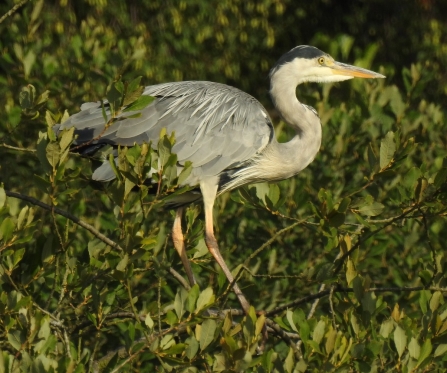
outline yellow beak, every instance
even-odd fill
[[[329,66],[334,74],[356,77],[361,78],[385,78],[385,76],[383,75],[369,70],[354,66],[338,62],[334,62],[334,65]]]

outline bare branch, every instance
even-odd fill
[[[430,239],[429,230],[428,228],[427,217],[420,207],[418,209],[422,216],[422,220],[426,237],[426,239],[432,253],[433,259],[434,275],[438,274],[438,268],[436,258],[436,251]],[[433,276],[430,282],[431,283],[433,283],[434,277],[435,276]]]
[[[333,293],[350,293],[354,292],[354,288],[331,287],[330,289],[324,290],[314,294],[295,300],[284,305],[276,308],[265,313],[266,316],[273,316],[286,310],[290,308],[299,306],[310,302],[316,299],[319,299]],[[405,292],[419,291],[423,290],[438,291],[442,292],[447,293],[447,288],[437,287],[413,286],[415,287],[376,287],[365,289],[365,292],[390,292],[394,293]]]
[[[9,145],[5,143],[1,143],[3,144],[0,144],[0,147],[17,151],[25,152],[36,153],[37,150],[35,149],[22,148]]]
[[[125,251],[120,245],[101,233],[97,230],[91,225],[78,218],[77,216],[73,215],[66,211],[56,207],[52,206],[45,203],[32,197],[11,191],[5,190],[6,195],[10,197],[17,198],[28,202],[32,204],[40,207],[44,209],[62,216],[70,220],[76,224],[82,227],[91,233],[103,242],[115,249],[121,251]],[[171,268],[169,268],[169,271],[180,284],[188,290],[190,288],[186,281],[178,272]]]
[[[300,349],[298,345],[292,340],[289,334],[291,333],[286,333],[281,327],[270,319],[266,318],[265,322],[268,327],[270,328],[293,349],[295,356],[298,360],[302,358],[302,354]],[[298,334],[296,336],[299,338]]]
[[[0,18],[0,24],[8,17],[13,15],[18,9],[25,5],[28,1],[29,0],[22,0],[21,2],[17,4],[7,12]]]
[[[284,233],[290,230],[299,225],[306,223],[307,219],[311,218],[312,217],[308,217],[308,218],[297,221],[289,226],[282,229],[277,232],[267,241],[257,249],[244,261],[244,265],[248,267],[250,260],[254,258],[261,252],[271,244],[280,236]]]

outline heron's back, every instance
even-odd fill
[[[82,105],[80,112],[72,116],[60,126],[60,130],[74,126],[78,136],[75,144],[80,148],[85,144],[84,152],[95,150],[103,144],[130,146],[135,144],[150,143],[157,144],[162,127],[169,133],[175,132],[176,142],[172,151],[177,154],[179,165],[183,165],[185,161],[192,161],[194,170],[186,183],[193,185],[209,177],[220,175],[242,166],[262,151],[273,138],[273,127],[266,111],[258,101],[246,93],[233,87],[218,83],[197,81],[167,83],[146,87],[143,94],[157,98],[143,110],[138,111],[141,115],[137,118],[128,118],[116,121],[106,130],[101,103],[87,103]],[[108,181],[115,177],[107,161],[92,175],[97,181]],[[125,112],[121,117],[134,115],[138,112]],[[106,113],[110,118],[110,112],[107,108]]]

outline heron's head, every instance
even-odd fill
[[[331,56],[312,46],[297,46],[282,56],[271,70],[270,73],[271,78],[280,76],[284,79],[297,85],[304,82],[316,82],[323,83],[336,82],[351,79],[356,77],[361,78],[385,78],[385,76],[369,70],[335,61]]]

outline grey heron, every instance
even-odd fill
[[[82,105],[80,112],[72,116],[60,126],[59,130],[75,126],[76,148],[85,147],[85,153],[92,153],[103,144],[126,146],[145,143],[156,143],[162,128],[175,133],[176,141],[172,151],[177,154],[180,167],[187,161],[192,161],[193,170],[184,184],[200,187],[200,194],[191,192],[180,195],[178,200],[172,202],[176,210],[172,233],[173,243],[180,256],[191,284],[195,283],[194,275],[187,257],[181,225],[182,212],[185,205],[203,199],[205,222],[205,242],[210,252],[224,272],[244,310],[248,313],[249,305],[220,253],[213,229],[213,208],[216,197],[225,192],[249,183],[282,180],[297,174],[311,163],[319,150],[322,136],[322,128],[318,114],[313,108],[299,102],[296,96],[296,87],[303,82],[337,82],[355,78],[385,78],[381,74],[335,61],[331,56],[314,47],[304,45],[295,47],[281,57],[270,71],[270,94],[274,105],[283,119],[296,131],[295,137],[285,143],[279,143],[275,136],[273,124],[266,110],[255,98],[240,90],[224,84],[202,81],[189,81],[165,83],[146,87],[143,94],[155,97],[154,101],[141,111],[140,117],[123,119],[105,128],[101,103],[87,103]],[[108,161],[94,171],[92,178],[99,181],[110,181],[116,177]]]

